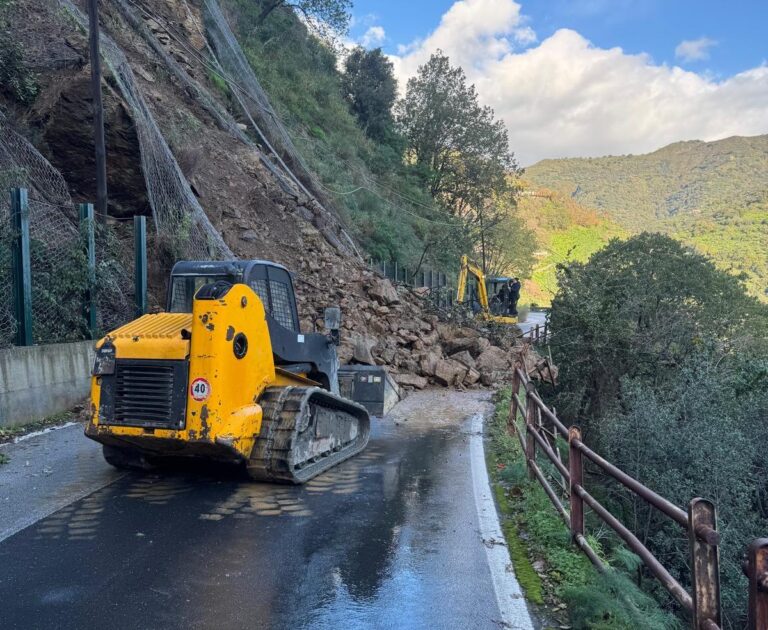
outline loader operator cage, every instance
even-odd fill
[[[193,297],[202,286],[217,281],[226,281],[233,284],[242,283],[247,284],[259,297],[268,313],[283,327],[294,332],[300,332],[299,322],[291,276],[283,266],[267,261],[245,261],[217,262],[185,261],[174,264],[168,294],[168,312],[191,313]]]

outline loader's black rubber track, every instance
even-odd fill
[[[298,484],[303,483],[363,450],[368,442],[370,431],[370,420],[368,412],[361,406],[318,387],[267,388],[260,401],[263,411],[262,425],[247,466],[249,474],[254,480]]]

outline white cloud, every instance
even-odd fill
[[[676,58],[684,62],[690,62],[694,61],[705,60],[709,58],[709,49],[717,44],[718,42],[707,37],[703,37],[696,40],[684,40],[676,47],[675,52]]]
[[[369,48],[381,45],[385,40],[386,36],[384,28],[380,26],[370,26],[360,40],[360,42],[364,48]]]
[[[491,105],[508,126],[511,146],[524,166],[546,157],[587,156],[648,152],[674,141],[692,139],[711,140],[732,135],[754,135],[768,132],[768,65],[762,65],[721,81],[674,66],[656,65],[648,55],[628,55],[619,48],[600,49],[573,30],[561,29],[534,47],[520,49],[525,45],[518,34],[527,24],[520,5],[513,0],[459,0],[446,12],[436,30],[425,38],[401,49],[400,54],[392,58],[402,87],[434,50],[441,48],[455,64],[461,64],[470,80],[476,84],[482,102]]]

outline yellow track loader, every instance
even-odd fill
[[[484,272],[479,266],[469,260],[468,256],[464,255],[461,259],[461,265],[458,279],[457,296],[457,303],[464,303],[468,280],[470,275],[476,279],[477,291],[478,317],[483,320],[501,324],[516,324],[518,321],[517,317],[494,312],[488,298],[488,284],[492,285],[492,289],[495,295],[496,285],[507,281],[507,278],[492,278],[486,279]]]
[[[330,335],[301,333],[291,275],[284,267],[267,261],[177,262],[172,271],[168,293],[168,312],[145,315],[112,332],[98,342],[91,386],[92,409],[85,435],[103,444],[105,460],[119,468],[147,468],[170,458],[195,457],[244,464],[253,479],[300,484],[361,451],[369,441],[370,417],[363,407],[339,395],[337,350],[340,309],[326,309],[326,324]]]

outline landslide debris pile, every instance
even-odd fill
[[[386,366],[398,384],[406,388],[421,389],[429,385],[469,387],[482,385],[487,386],[510,380],[512,367],[519,360],[530,374],[537,376],[536,367],[542,360],[532,347],[515,339],[508,328],[506,338],[492,342],[492,332],[471,324],[462,326],[441,320],[437,314],[431,312],[425,300],[407,287],[397,287],[355,260],[343,257],[328,247],[319,233],[310,226],[303,229],[303,253],[295,259],[294,264],[300,314],[304,330],[322,330],[324,307],[337,304],[342,308],[343,316],[339,354],[341,362]]]

